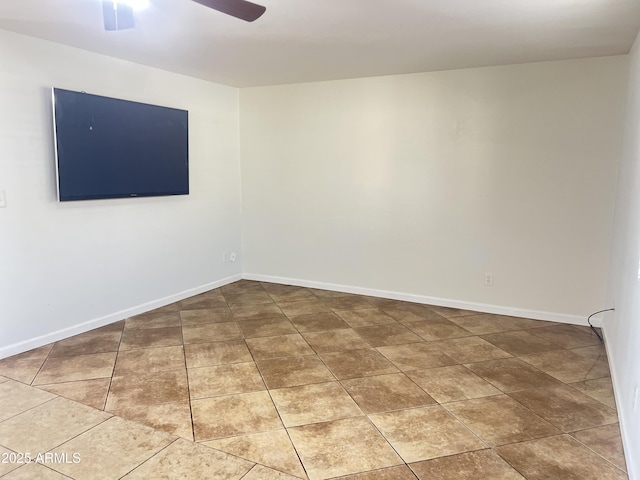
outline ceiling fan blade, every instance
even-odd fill
[[[245,0],[192,0],[198,3],[221,12],[249,22],[252,22],[261,16],[266,11],[266,7],[249,2]]]
[[[133,9],[131,5],[113,0],[103,0],[103,10],[104,26],[105,30],[110,31],[129,29],[134,27]]]

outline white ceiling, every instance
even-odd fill
[[[114,32],[103,31],[101,0],[0,0],[0,28],[57,42],[155,67],[237,87],[303,82],[441,70],[627,53],[640,27],[640,0],[256,0],[268,8],[264,16],[251,24],[209,9],[189,0],[150,0],[152,6],[136,14],[136,29]]]

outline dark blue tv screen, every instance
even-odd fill
[[[60,201],[172,195],[185,195],[189,193],[188,156],[188,111],[54,88],[53,93],[58,195]]]

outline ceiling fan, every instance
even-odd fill
[[[266,7],[244,0],[191,0],[207,7],[248,22],[252,22],[257,19],[266,11]],[[102,0],[103,6],[104,28],[108,31],[129,29],[134,27],[133,7],[129,2],[121,0]]]

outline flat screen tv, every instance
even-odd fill
[[[188,156],[188,111],[54,88],[53,92],[55,144],[58,197],[60,201],[175,195],[189,194]]]

